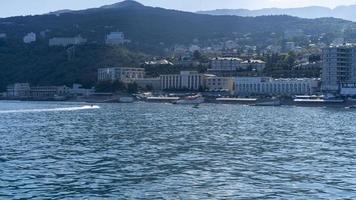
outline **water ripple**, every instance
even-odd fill
[[[188,106],[182,106],[163,104],[148,104],[142,103],[125,105],[113,104],[101,105],[100,109],[77,109],[69,111],[69,107],[80,108],[81,105],[62,103],[19,103],[0,103],[0,135],[0,199],[356,199],[356,120],[356,112],[340,109],[287,107],[271,108],[205,104],[199,109],[192,109]],[[24,112],[11,112],[16,109],[28,110]],[[42,112],[26,112],[29,110],[34,110]]]

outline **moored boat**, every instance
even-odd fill
[[[294,97],[293,101],[295,105],[308,106],[332,106],[343,105],[345,101],[345,100],[339,98],[333,97],[327,97],[323,95],[321,96],[314,95],[310,96],[307,95],[303,96],[295,96],[295,99]]]
[[[193,105],[191,104],[197,105],[205,102],[205,98],[198,94],[199,95],[189,96],[185,97],[180,99],[175,102],[175,104],[180,104]]]
[[[147,97],[146,100],[148,102],[152,102],[167,103],[173,103],[179,100],[181,98],[177,97],[172,97],[160,96],[158,97]]]

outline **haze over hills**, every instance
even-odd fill
[[[4,18],[0,19],[0,33],[8,35],[5,39],[0,39],[0,89],[5,88],[7,84],[26,81],[34,84],[49,85],[70,84],[74,82],[89,85],[95,83],[97,68],[108,65],[117,66],[121,64],[126,66],[137,67],[142,60],[142,53],[152,56],[159,56],[164,55],[176,45],[192,45],[193,41],[199,40],[199,45],[213,45],[220,41],[235,40],[239,38],[245,38],[239,41],[239,45],[252,45],[262,49],[271,44],[281,45],[284,41],[283,35],[285,31],[294,30],[301,30],[305,36],[309,34],[310,38],[318,42],[321,35],[326,43],[336,37],[352,35],[356,27],[356,23],[339,19],[330,18],[314,19],[304,19],[288,16],[271,16],[251,17],[229,16],[212,16],[145,6],[133,1],[125,1],[112,5],[79,11],[71,11],[65,10],[52,14]],[[74,56],[68,59],[69,48],[61,47],[50,47],[48,43],[49,39],[55,37],[72,37],[80,35],[88,41],[85,45],[76,47]],[[105,45],[105,35],[113,31],[123,31],[126,38],[133,42],[125,46],[113,47]],[[30,44],[23,43],[23,37],[30,32],[37,33],[37,41]]]
[[[351,5],[347,6],[339,6],[333,9],[325,7],[315,6],[296,8],[268,8],[255,10],[241,9],[221,9],[206,11],[202,11],[196,12],[202,14],[219,15],[223,15],[248,16],[254,16],[277,15],[288,15],[297,17],[313,19],[317,18],[330,17],[339,18],[352,21],[356,21],[356,5]]]
[[[123,31],[128,38],[141,46],[147,45],[156,46],[162,44],[169,45],[190,43],[193,39],[197,38],[203,41],[224,37],[235,37],[239,35],[250,34],[254,35],[263,33],[274,33],[283,34],[284,31],[289,30],[301,29],[305,34],[312,35],[324,33],[338,33],[356,24],[341,20],[329,18],[319,19],[313,20],[287,16],[272,16],[250,17],[228,16],[212,16],[145,6],[132,0],[122,2],[98,8],[76,11],[62,10],[54,14],[5,18],[0,19],[0,28],[1,32],[6,32],[9,38],[21,38],[26,34],[30,32],[40,32],[48,29],[47,37],[55,37],[81,35],[90,41],[103,42],[105,34],[111,31]]]

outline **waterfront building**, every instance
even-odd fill
[[[112,67],[108,68],[99,68],[98,71],[98,80],[99,82],[106,81],[110,81],[114,82],[115,81],[130,82],[135,81],[135,80],[144,78],[145,74],[145,69],[143,68],[134,68],[116,67]]]
[[[243,96],[257,96],[261,95],[266,96],[283,96],[304,95],[312,95],[318,92],[320,80],[313,78],[298,78],[278,79],[274,79],[270,77],[236,77],[236,95]]]
[[[24,98],[41,99],[46,99],[53,98],[56,96],[65,96],[69,94],[69,88],[65,86],[32,86],[31,87],[29,83],[16,83],[12,85],[8,85],[6,95],[9,98],[13,98],[20,99]]]
[[[36,41],[36,34],[32,32],[30,33],[29,33],[23,37],[23,42],[27,44],[31,43]]]
[[[136,79],[135,81],[139,88],[141,88],[145,89],[150,88],[154,91],[160,90],[161,88],[161,82],[160,78],[139,78],[141,79]]]
[[[15,83],[15,84],[7,86],[7,89],[6,96],[11,98],[12,97],[25,98],[30,96],[30,89],[31,91],[30,84],[28,83]]]
[[[219,77],[215,75],[205,75],[204,78],[204,86],[207,91],[212,92],[224,92],[222,91],[228,92],[231,94],[233,94],[235,89],[235,78],[233,77]]]
[[[195,71],[183,71],[179,74],[160,75],[161,86],[161,90],[191,90],[196,91],[204,88],[204,74],[201,74]]]
[[[69,88],[66,86],[33,86],[35,87],[31,87],[31,93],[30,97],[36,99],[42,99],[53,98],[56,96],[65,96],[69,94]]]
[[[107,35],[106,34],[105,43],[108,45],[120,45],[125,43],[129,41],[127,40],[126,40],[123,32],[112,32]]]
[[[62,46],[64,47],[72,45],[79,45],[83,44],[87,42],[87,39],[83,38],[79,35],[80,36],[72,37],[59,37],[51,38],[49,41],[49,46]]]
[[[351,84],[356,83],[356,45],[352,44],[345,44],[340,46],[333,46],[323,49],[322,54],[322,88],[323,92],[332,93],[339,93],[341,84]]]

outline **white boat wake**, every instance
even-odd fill
[[[39,109],[28,109],[10,110],[6,110],[0,111],[0,114],[15,113],[27,113],[44,112],[53,112],[68,111],[72,111],[87,110],[98,109],[101,107],[97,106],[82,106],[80,107],[73,107],[57,108]]]

